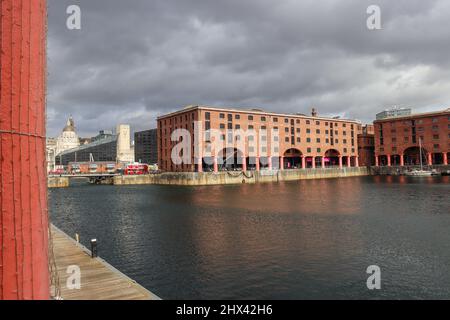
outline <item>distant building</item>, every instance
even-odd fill
[[[361,166],[371,166],[375,165],[375,142],[374,127],[371,123],[366,125],[362,126],[361,130],[358,135],[358,153]]]
[[[135,161],[138,162],[150,164],[154,164],[158,163],[157,134],[157,129],[150,129],[152,130],[147,130],[139,132],[135,132],[134,137],[134,143]]]
[[[430,165],[448,164],[448,160],[450,147],[450,108],[445,110],[433,112],[414,114],[407,116],[377,120],[374,123],[375,137],[375,158],[377,166],[410,165],[418,165],[420,162],[420,144],[422,147],[422,163]]]
[[[393,108],[391,109],[385,110],[381,112],[376,115],[376,119],[379,120],[390,118],[406,116],[411,115],[412,111],[411,108]]]
[[[117,125],[117,131],[115,134],[103,131],[100,131],[99,135],[93,138],[91,143],[89,143],[82,145],[77,148],[66,151],[58,155],[56,159],[57,164],[66,166],[72,162],[106,162],[129,163],[134,162],[134,154],[132,150],[130,138],[130,125]]]
[[[92,138],[79,138],[80,144],[81,145],[87,144],[91,142],[92,142]]]
[[[131,133],[129,125],[118,125],[116,130],[117,142],[117,152],[116,156],[117,162],[132,163],[135,161],[133,147],[131,143]]]
[[[56,146],[56,139],[54,138],[47,138],[46,141],[46,148],[47,172],[54,171],[55,169]]]
[[[56,138],[47,137],[46,144],[47,172],[49,172],[56,169],[56,159],[57,155],[65,151],[76,148],[80,145],[80,140],[76,132],[74,121],[70,115],[65,126],[60,135]]]
[[[73,118],[70,116],[67,121],[66,125],[63,130],[61,134],[57,137],[56,142],[56,149],[55,154],[57,155],[67,150],[73,149],[78,147],[80,144],[79,138],[76,132]]]

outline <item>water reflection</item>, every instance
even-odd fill
[[[189,187],[159,186],[131,186],[121,187],[77,185],[68,189],[51,189],[50,194],[51,215],[54,223],[70,234],[80,233],[86,245],[90,237],[98,237],[101,256],[163,298],[250,299],[283,298],[292,299],[325,298],[375,298],[448,297],[450,293],[450,249],[449,178],[412,179],[408,177],[379,177],[315,180],[268,184],[229,186]],[[384,290],[370,293],[365,287],[365,269],[372,264],[377,264],[387,272]]]

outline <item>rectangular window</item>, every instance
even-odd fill
[[[262,116],[264,117],[261,117],[261,121],[264,122],[266,121],[266,117]]]
[[[210,112],[206,112],[205,114],[205,118],[206,120],[210,120]]]
[[[249,115],[248,118],[249,121],[253,121],[253,116],[251,115]]]
[[[240,119],[240,115],[238,114],[236,114],[235,117],[235,119],[239,120]]]
[[[224,113],[220,113],[219,117],[220,119],[224,119],[225,118],[225,114]]]

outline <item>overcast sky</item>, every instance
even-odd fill
[[[48,111],[48,136],[59,135],[69,114],[73,114],[80,136],[89,136],[104,128],[109,129],[120,123],[129,123],[134,131],[156,127],[156,116],[193,104],[246,108],[257,107],[276,112],[310,112],[311,107],[316,107],[321,115],[339,115],[371,123],[376,112],[395,105],[412,107],[416,112],[448,108],[450,102],[450,0],[171,0],[48,0],[49,12],[48,52],[49,58]],[[82,30],[66,29],[67,6],[78,3],[82,11]],[[375,3],[381,7],[382,30],[371,31],[366,27],[367,7]]]

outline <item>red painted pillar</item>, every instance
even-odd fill
[[[348,156],[347,159],[347,165],[350,169],[351,165],[351,156]]]
[[[343,167],[343,160],[342,156],[339,156],[339,168],[342,169]]]
[[[247,171],[246,158],[241,158],[242,166],[242,171]]]
[[[0,39],[0,205],[0,299],[49,299],[48,238],[48,221],[47,200],[45,111],[46,99],[46,0],[27,1],[23,0],[1,0]]]
[[[428,160],[427,158],[428,165],[432,165],[433,164],[432,157],[432,153],[428,153]]]
[[[315,157],[312,157],[312,168],[315,169],[316,167],[315,161]]]
[[[280,158],[280,170],[284,170],[284,158],[282,155]]]
[[[302,156],[302,169],[305,169],[306,167],[306,157],[304,156]]]
[[[272,167],[272,158],[270,155],[268,158],[268,169],[270,170],[274,169]]]
[[[404,166],[404,156],[402,153],[400,156],[400,166]]]
[[[443,163],[444,165],[448,165],[448,159],[447,154],[445,151],[443,154]]]
[[[379,164],[379,160],[378,156],[375,156],[375,166],[377,166],[378,168]]]
[[[255,157],[256,171],[260,171],[260,159],[259,157]]]
[[[391,164],[391,155],[387,155],[387,166],[389,166],[390,168]]]
[[[321,160],[321,167],[324,168],[325,168],[325,157],[322,157]]]
[[[357,156],[355,156],[355,167],[359,167],[359,157]]]

